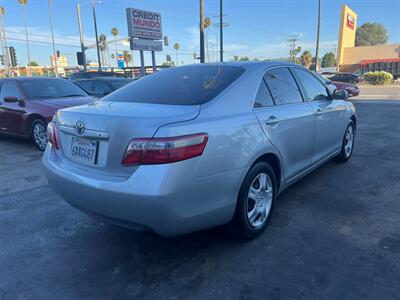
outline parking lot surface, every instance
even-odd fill
[[[275,212],[267,231],[256,240],[245,242],[230,234],[223,228],[209,230],[177,238],[168,239],[145,233],[139,233],[103,224],[70,207],[48,186],[41,169],[41,154],[31,144],[14,138],[0,137],[0,299],[229,299],[400,299],[400,102],[393,101],[382,103],[356,103],[358,111],[358,125],[354,155],[347,164],[329,162],[284,192],[278,200]]]

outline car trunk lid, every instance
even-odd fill
[[[59,110],[57,115],[58,133],[61,146],[60,153],[65,161],[81,169],[89,171],[93,175],[119,176],[126,177],[130,176],[137,167],[123,167],[121,162],[129,141],[135,138],[152,138],[159,127],[168,124],[191,120],[197,117],[200,111],[200,105],[170,105],[137,103],[115,102],[100,101],[86,105]],[[86,152],[79,153],[81,147],[90,149]],[[87,154],[89,161],[85,160]]]

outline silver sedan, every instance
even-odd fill
[[[274,62],[258,62],[241,63],[200,64],[167,69],[133,82],[94,103],[60,110],[48,127],[49,142],[42,160],[50,185],[71,205],[106,222],[140,230],[152,231],[165,236],[174,236],[228,223],[242,236],[253,238],[262,233],[270,221],[277,196],[286,188],[331,158],[343,162],[348,160],[352,154],[357,121],[354,106],[346,100],[347,92],[338,90],[332,93],[322,81],[307,69],[294,64]]]

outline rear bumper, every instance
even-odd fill
[[[200,179],[194,177],[194,167],[195,159],[166,165],[141,166],[128,178],[100,179],[85,176],[66,167],[65,162],[57,157],[51,147],[47,147],[42,160],[49,183],[69,204],[87,213],[111,223],[135,229],[153,231],[164,236],[175,236],[227,223],[232,219],[241,182],[245,170],[236,170]]]

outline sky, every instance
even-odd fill
[[[289,52],[288,40],[293,34],[299,38],[298,44],[304,50],[310,50],[314,55],[315,49],[317,14],[317,0],[224,0],[224,22],[228,23],[224,30],[224,41],[225,59],[230,60],[235,55],[261,59],[287,57]],[[169,37],[169,45],[156,55],[157,63],[165,62],[167,53],[175,62],[177,54],[172,45],[177,41],[180,45],[177,59],[179,63],[194,63],[193,54],[199,55],[199,0],[102,0],[101,4],[96,5],[98,31],[105,34],[109,40],[113,39],[110,32],[112,27],[117,27],[120,31],[119,39],[127,36],[126,8],[132,7],[161,13],[163,34]],[[400,0],[322,0],[322,6],[320,45],[321,55],[329,51],[335,51],[337,44],[341,6],[347,3],[358,15],[357,26],[367,22],[380,22],[388,29],[389,43],[400,43]],[[70,65],[76,65],[76,52],[80,51],[76,9],[77,0],[52,0],[51,9],[57,49],[66,56]],[[26,6],[27,26],[30,39],[31,59],[42,65],[50,65],[50,55],[52,51],[48,14],[48,0],[29,0]],[[23,65],[27,63],[27,56],[22,9],[17,0],[0,0],[0,6],[4,6],[5,12],[3,17],[8,45],[16,48],[18,64]],[[95,38],[90,0],[80,0],[83,25],[83,31],[86,45],[94,44]],[[211,26],[207,33],[210,62],[218,58],[218,27]],[[205,0],[205,15],[211,18],[214,24],[218,23],[219,0]],[[87,58],[96,62],[96,50],[87,50]],[[133,52],[133,59],[135,67],[140,64],[138,52]],[[118,50],[126,50],[130,48],[121,42],[117,46]],[[145,63],[150,64],[151,54],[145,53]],[[110,51],[114,51],[114,44],[110,44]]]

